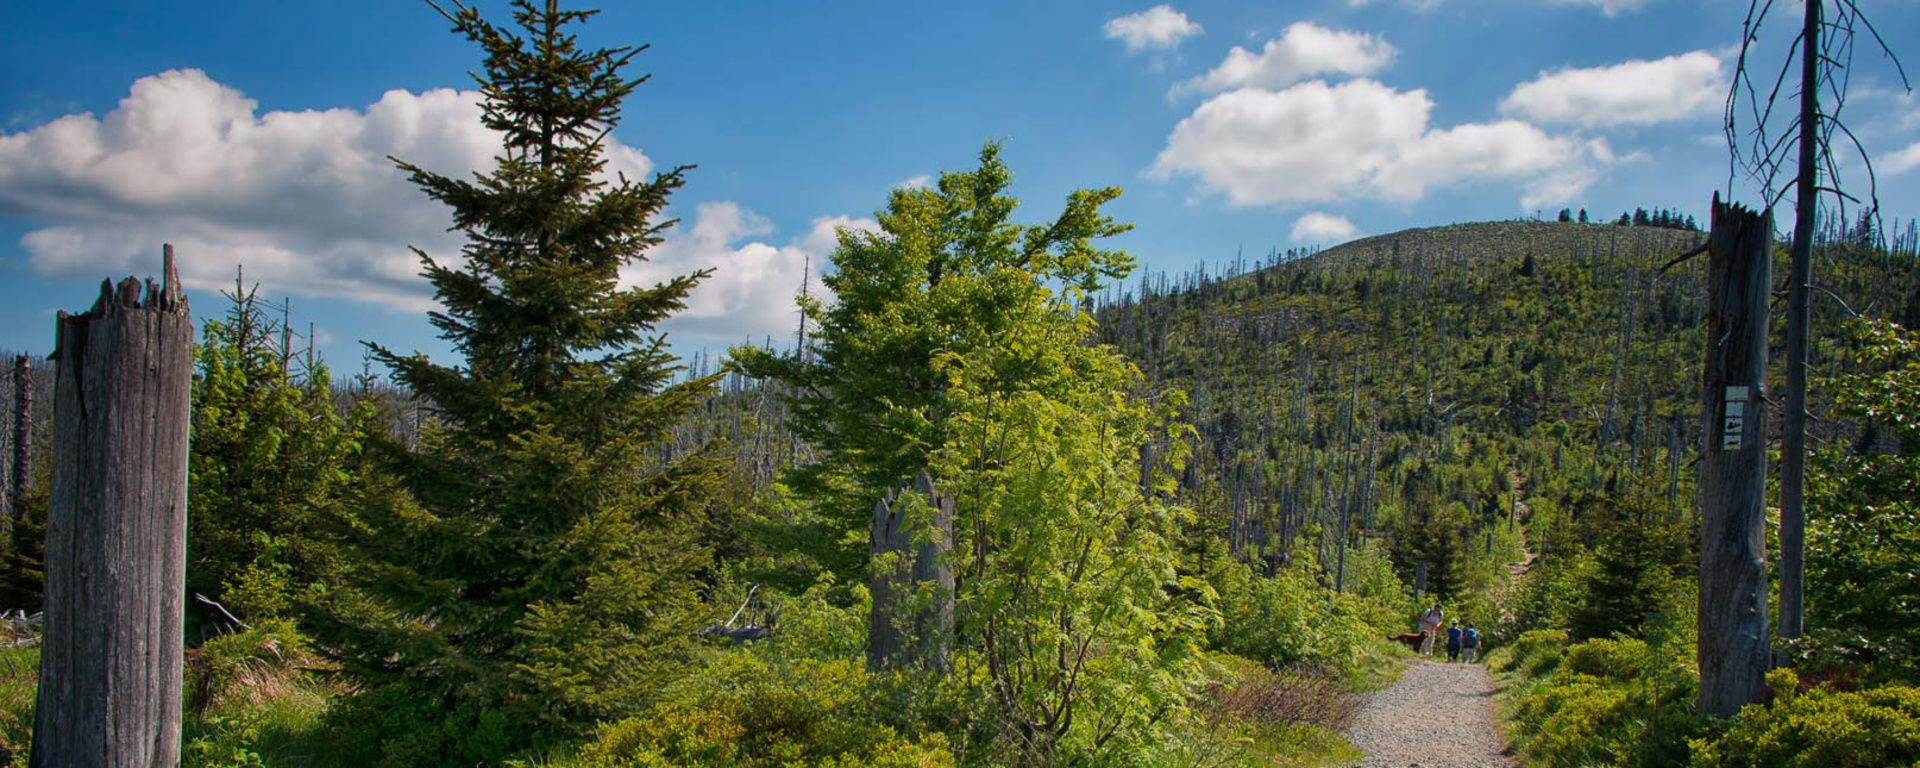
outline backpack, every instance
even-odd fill
[[[1473,628],[1468,628],[1465,632],[1465,636],[1464,643],[1465,647],[1477,647],[1479,636],[1477,629]]]

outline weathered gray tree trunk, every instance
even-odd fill
[[[1818,106],[1822,3],[1818,0],[1804,2],[1802,53],[1802,84],[1800,110],[1796,224],[1792,242],[1788,294],[1786,395],[1783,416],[1780,515],[1781,568],[1779,633],[1782,638],[1793,639],[1802,636],[1804,608],[1804,498],[1807,366],[1811,317],[1809,297],[1813,233],[1816,223],[1818,192],[1817,164],[1820,144],[1821,113]]]
[[[20,354],[16,359],[13,374],[14,406],[11,467],[6,503],[7,518],[0,522],[0,531],[10,530],[13,516],[21,514],[23,499],[30,486],[30,455],[31,433],[32,373],[28,357]]]
[[[181,729],[183,614],[192,321],[167,248],[163,285],[147,280],[144,301],[140,283],[130,278],[115,287],[103,283],[101,298],[87,314],[59,318],[55,396],[54,456],[45,553],[45,624],[31,765],[36,768],[170,768],[178,764]]]
[[[868,669],[875,671],[912,668],[946,671],[954,624],[955,573],[948,556],[953,544],[954,501],[936,490],[925,470],[875,506],[870,535],[870,552],[875,563],[871,586],[872,606],[867,653]]]
[[[1766,412],[1762,398],[1767,352],[1772,233],[1772,216],[1721,203],[1716,194],[1707,249],[1709,261],[1703,417],[1705,424],[1700,493],[1701,525],[1698,620],[1699,712],[1730,717],[1743,705],[1761,699],[1770,662],[1764,523]]]

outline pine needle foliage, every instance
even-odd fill
[[[658,218],[689,166],[675,167],[644,182],[605,174],[604,141],[619,121],[621,103],[641,81],[622,74],[640,48],[585,49],[569,29],[594,13],[520,0],[512,4],[517,30],[497,26],[466,5],[434,6],[485,53],[480,82],[485,124],[503,137],[496,169],[465,180],[395,160],[427,194],[451,208],[454,227],[468,236],[461,259],[442,261],[416,248],[442,307],[430,319],[466,363],[450,366],[372,346],[397,382],[431,404],[434,414],[413,451],[384,446],[393,485],[367,484],[353,529],[367,560],[355,587],[331,598],[348,627],[337,639],[346,669],[374,687],[395,686],[453,716],[471,717],[505,750],[527,746],[533,732],[556,737],[643,706],[667,680],[699,617],[697,574],[711,558],[696,542],[697,523],[724,473],[717,449],[671,458],[664,446],[672,426],[714,390],[712,377],[673,382],[676,366],[657,325],[680,308],[705,271],[650,286],[622,287],[621,275],[675,222]],[[495,759],[498,755],[462,754],[485,739],[449,735],[443,762]],[[434,752],[431,743],[385,748],[386,759]]]
[[[285,614],[292,585],[322,580],[330,559],[326,544],[313,534],[317,522],[328,512],[351,477],[343,465],[353,439],[331,399],[331,380],[326,367],[310,361],[303,374],[292,370],[301,362],[280,342],[280,326],[270,317],[256,293],[237,280],[225,318],[206,322],[196,354],[190,470],[188,594],[205,594],[252,622]],[[190,618],[225,623],[201,607]]]

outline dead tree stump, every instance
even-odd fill
[[[872,606],[867,653],[868,669],[874,671],[910,668],[946,671],[954,621],[955,572],[948,556],[953,544],[954,501],[936,490],[925,470],[876,504],[870,531],[870,553],[873,557]]]
[[[1701,523],[1697,659],[1701,677],[1697,703],[1700,713],[1732,717],[1742,705],[1760,700],[1770,662],[1764,507],[1767,433],[1763,389],[1767,356],[1772,236],[1771,212],[1759,213],[1723,203],[1715,196],[1707,252],[1709,257],[1705,361],[1703,375],[1703,437],[1700,488]]]
[[[31,766],[35,768],[168,768],[178,765],[181,730],[184,582],[192,328],[190,314],[167,247],[162,285],[126,279],[116,287],[104,282],[99,300],[87,314],[59,317],[53,455],[45,559],[45,623]]]

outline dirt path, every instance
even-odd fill
[[[1537,557],[1527,541],[1524,528],[1518,530],[1523,557],[1522,561],[1515,563],[1507,563],[1506,567],[1510,575],[1516,579],[1525,575],[1529,572]],[[1514,508],[1511,513],[1516,521],[1531,521],[1531,511],[1527,504],[1519,498],[1524,490],[1524,483],[1517,471],[1509,469],[1509,481],[1515,495]]]
[[[1513,762],[1501,753],[1501,738],[1495,726],[1492,701],[1493,687],[1484,666],[1477,664],[1447,664],[1413,660],[1399,681],[1388,689],[1367,695],[1348,737],[1366,756],[1352,768],[1512,768]]]

